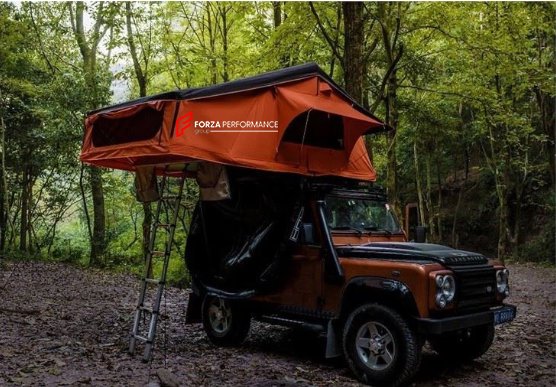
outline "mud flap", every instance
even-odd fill
[[[342,356],[341,331],[338,320],[329,320],[327,325],[326,344],[325,356],[327,359]]]

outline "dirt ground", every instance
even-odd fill
[[[15,263],[0,271],[0,386],[9,385],[158,385],[157,369],[166,368],[179,378],[182,385],[207,386],[329,386],[333,385],[358,386],[342,362],[325,360],[321,354],[322,345],[317,339],[286,329],[255,323],[247,342],[238,349],[221,349],[210,344],[199,325],[183,325],[188,291],[173,288],[167,290],[162,319],[159,326],[158,347],[152,364],[144,364],[139,358],[127,355],[127,339],[138,290],[138,281],[131,276],[81,269],[63,264]],[[479,360],[460,366],[450,365],[426,347],[421,368],[414,384],[419,386],[556,386],[555,370],[556,362],[555,344],[556,270],[529,265],[510,265],[512,292],[509,302],[518,305],[518,317],[512,324],[498,327],[494,346]]]

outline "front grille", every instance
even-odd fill
[[[492,306],[496,301],[496,280],[495,271],[492,266],[481,266],[479,267],[475,266],[471,267],[451,267],[455,274],[457,294],[457,309],[479,309],[485,307]]]
[[[473,264],[474,265],[485,264],[488,262],[487,258],[481,255],[466,255],[462,256],[447,256],[442,258],[443,262],[447,265],[469,265]]]

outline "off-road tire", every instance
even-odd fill
[[[244,342],[249,332],[251,319],[250,313],[241,306],[228,300],[223,300],[214,296],[208,295],[204,297],[202,305],[202,321],[205,332],[212,343],[219,346],[234,346],[239,345]],[[209,316],[209,309],[213,300],[220,300],[226,303],[229,307],[231,320],[228,329],[222,332],[215,330]]]
[[[428,339],[433,349],[440,355],[451,360],[460,361],[469,361],[477,358],[481,356],[489,349],[493,342],[495,330],[493,324],[489,324],[471,328],[465,330],[433,337]]]
[[[405,319],[396,311],[388,307],[373,303],[364,305],[354,310],[347,319],[343,331],[343,349],[345,358],[348,365],[357,378],[364,383],[376,386],[399,386],[407,384],[416,373],[420,365],[422,345],[423,341],[411,328]],[[362,361],[357,351],[356,345],[357,335],[361,327],[370,322],[379,323],[390,331],[396,349],[391,364],[383,370],[373,370]]]

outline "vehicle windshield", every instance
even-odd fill
[[[326,200],[326,216],[328,225],[331,230],[339,230],[354,231],[362,233],[367,232],[399,233],[401,230],[396,218],[389,205],[385,202],[361,198],[350,198],[334,196],[329,196]]]

